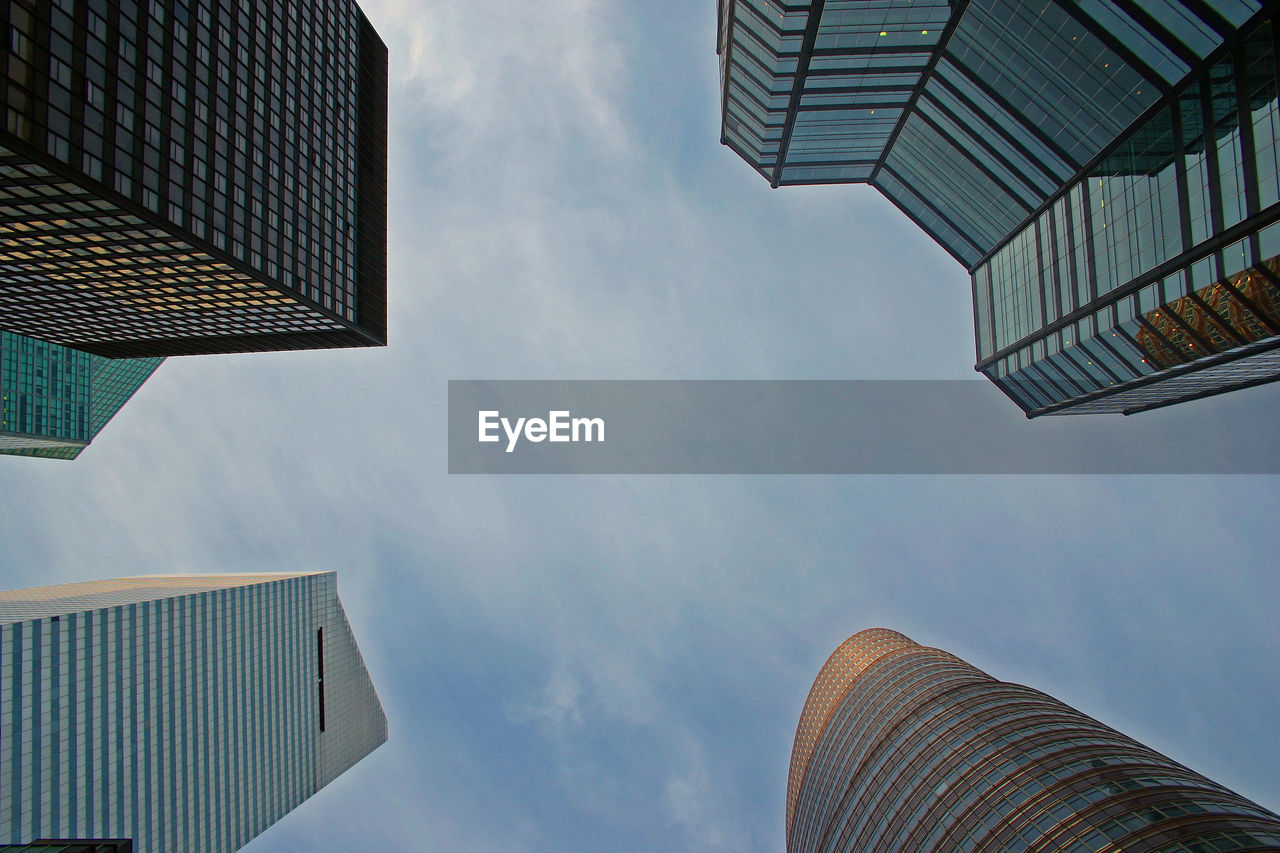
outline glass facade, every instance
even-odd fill
[[[0,332],[0,451],[8,452],[27,449],[69,450],[77,451],[87,444],[92,434],[89,415],[91,406],[90,388],[92,355],[5,332]]]
[[[1221,56],[1215,55],[1152,109],[1097,162],[973,271],[979,368],[1030,413],[1136,411],[1277,378],[1275,348],[1280,345],[1280,198],[1277,188],[1277,78],[1275,21],[1262,19],[1244,28]]]
[[[0,330],[0,454],[67,459],[75,458],[161,364],[162,358],[110,359]]]
[[[787,851],[1081,851],[1195,851],[1280,849],[1280,817],[1038,691],[999,681],[946,652],[920,646],[896,632],[876,628],[855,635],[838,648],[821,671],[806,702],[797,731],[788,784]]]
[[[723,94],[722,140],[777,186],[793,183],[867,182],[876,187],[969,269],[973,277],[978,366],[1029,414],[1135,411],[1276,378],[1272,349],[1279,345],[1277,258],[1280,254],[1280,130],[1274,13],[1253,0],[1112,2],[1101,0],[974,0],[949,4],[821,2],[782,5],[766,0],[721,0],[719,48]]]
[[[0,6],[0,22],[7,37],[6,106],[0,141],[0,324],[11,331],[111,357],[386,344],[386,48],[352,0],[191,0],[51,0],[10,0]]]
[[[128,838],[137,853],[183,850],[235,851],[387,739],[386,719],[337,597],[335,573],[280,573],[263,575],[151,576],[0,592],[0,844],[25,845],[37,839]]]

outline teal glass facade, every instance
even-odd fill
[[[75,459],[164,360],[160,358],[110,359],[7,332],[0,332],[0,454]]]
[[[151,576],[0,592],[0,844],[28,844],[38,839],[130,838],[136,853],[193,850],[221,853],[237,850],[387,739],[386,719],[339,601],[334,573],[281,573],[261,575]]]
[[[1144,113],[1142,120],[1029,222],[973,270],[979,367],[1030,413],[1135,411],[1273,379],[1280,375],[1280,195],[1276,163],[1280,148],[1275,21],[1262,19],[1242,30],[1228,47]]]
[[[972,273],[978,366],[1029,414],[1140,410],[1280,377],[1275,258],[1280,251],[1277,163],[1276,29],[1271,10],[1252,0],[1200,3],[1175,0],[985,0],[930,2],[828,0],[794,4],[755,0],[720,0],[720,50],[724,142],[774,184],[870,182]]]
[[[786,832],[788,853],[909,850],[921,853],[1068,853],[1206,853],[1214,850],[1280,850],[1280,817],[1037,690],[997,680],[944,651],[920,646],[894,631],[873,628],[852,636],[829,657],[807,698],[795,738],[787,790]]]

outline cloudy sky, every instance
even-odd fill
[[[851,632],[881,624],[956,653],[996,676],[1039,687],[1276,810],[1280,719],[1277,476],[493,477],[447,475],[447,379],[969,378],[973,375],[972,315],[965,272],[875,192],[864,187],[773,189],[719,142],[714,2],[368,0],[363,6],[391,49],[391,347],[386,349],[172,358],[75,463],[5,458],[0,571],[8,587],[166,571],[338,570],[340,591],[390,720],[391,741],[249,846],[249,853],[320,849],[464,851],[781,851],[790,743],[807,690],[827,654]],[[1205,440],[1275,417],[1280,395],[1274,386],[1180,407],[1210,423]],[[1177,422],[1175,409],[1139,417]]]

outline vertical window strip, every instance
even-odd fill
[[[270,625],[267,612],[270,587],[266,584],[256,584],[249,589],[253,593],[255,625],[252,637],[255,672],[253,700],[256,722],[251,730],[258,742],[252,748],[258,764],[252,807],[252,828],[265,828],[270,822],[265,822],[271,799],[270,793],[276,788],[275,774],[277,765],[278,736],[270,724],[271,703],[267,692],[271,675],[267,664],[269,648],[275,638],[269,631]]]
[[[221,796],[218,788],[216,767],[213,755],[217,742],[217,722],[210,716],[218,706],[213,685],[216,673],[214,664],[215,640],[212,627],[216,622],[218,612],[220,592],[202,598],[200,603],[202,647],[199,692],[199,710],[201,725],[198,735],[198,748],[203,759],[195,786],[191,793],[192,802],[201,801],[201,807],[191,812],[199,817],[199,822],[193,829],[193,834],[214,839],[216,844],[218,823],[221,810]]]
[[[213,646],[213,691],[218,700],[212,704],[212,730],[215,734],[212,746],[214,758],[214,789],[217,793],[216,838],[219,845],[226,846],[231,840],[231,825],[234,818],[232,794],[228,780],[236,714],[232,667],[234,650],[232,646],[235,630],[229,610],[233,590],[218,591],[216,611],[212,629],[217,639]]]
[[[323,733],[326,729],[325,710],[324,665],[324,655],[323,628],[317,628],[317,672],[319,731]]]
[[[135,725],[141,724],[143,731],[135,743],[135,754],[141,753],[141,770],[138,774],[138,786],[134,809],[141,809],[142,813],[138,824],[140,838],[147,843],[154,843],[154,826],[153,817],[156,804],[151,789],[157,768],[157,752],[155,740],[155,692],[159,675],[155,653],[158,640],[155,614],[160,601],[140,603],[137,640],[139,672],[134,684],[141,706],[141,717],[135,717]]]
[[[1259,208],[1263,209],[1280,200],[1280,107],[1277,102],[1277,76],[1275,32],[1272,23],[1267,22],[1246,43],[1246,90],[1244,99],[1252,111],[1251,121],[1255,158],[1255,171]]]
[[[103,827],[109,826],[111,818],[111,801],[114,791],[108,783],[112,760],[111,719],[114,708],[114,698],[112,694],[114,670],[112,664],[111,627],[117,608],[110,608],[101,612],[98,629],[99,636],[94,644],[98,657],[96,671],[101,677],[99,682],[101,694],[98,698],[96,711],[99,728],[99,742],[98,753],[100,760],[94,762],[95,772],[92,780],[95,790],[102,792],[97,805],[97,823]]]
[[[1248,77],[1248,48],[1253,39],[1236,46],[1232,54],[1234,70],[1235,97],[1237,114],[1236,121],[1240,142],[1240,167],[1245,216],[1255,216],[1259,211],[1259,193],[1255,142],[1253,128],[1250,87]],[[1255,256],[1257,249],[1257,240],[1255,236],[1251,240]]]
[[[42,714],[45,697],[41,675],[45,654],[46,637],[41,620],[32,620],[32,654],[29,668],[32,712],[31,727],[31,764],[30,775],[26,779],[26,787],[35,799],[30,812],[31,816],[24,824],[24,834],[37,833],[42,818],[40,804],[47,798],[44,750],[48,748],[43,742]]]
[[[139,614],[140,604],[130,604],[127,608],[127,626],[126,645],[128,665],[123,684],[128,696],[127,711],[121,722],[122,749],[129,751],[128,780],[126,787],[128,794],[127,816],[131,826],[139,828],[139,809],[144,797],[139,761],[141,750],[138,744],[138,728],[143,700],[142,693],[146,686],[138,648],[145,640],[140,624]]]
[[[153,710],[158,751],[156,764],[153,770],[156,774],[154,788],[160,792],[158,797],[154,796],[153,836],[158,844],[167,849],[174,849],[173,830],[178,818],[170,812],[176,801],[174,775],[176,765],[183,759],[179,744],[174,735],[173,683],[182,676],[178,667],[180,656],[176,648],[179,640],[173,629],[175,600],[170,596],[160,601],[155,613],[159,639],[156,657],[159,668]]]
[[[260,624],[257,612],[259,596],[257,586],[243,587],[243,608],[245,627],[243,654],[242,660],[246,668],[243,694],[240,701],[245,710],[243,749],[245,762],[242,773],[238,777],[238,788],[243,792],[244,818],[241,833],[247,839],[257,823],[257,807],[262,782],[263,752],[267,745],[261,742],[259,694],[260,669],[258,657],[260,644],[257,634]]]
[[[280,633],[279,637],[280,671],[280,688],[283,692],[279,699],[282,716],[284,745],[286,762],[283,771],[282,787],[286,790],[286,805],[296,802],[296,779],[297,747],[293,725],[294,678],[293,655],[293,615],[296,591],[296,579],[291,578],[283,583],[279,597]]]
[[[1218,166],[1218,177],[1221,212],[1221,221],[1217,223],[1217,233],[1243,220],[1246,214],[1242,143],[1237,94],[1235,64],[1229,55],[1213,67],[1210,74],[1211,109],[1210,122],[1215,138]]]
[[[25,695],[22,682],[23,658],[23,623],[15,623],[11,625],[0,625],[0,666],[4,667],[0,674],[5,688],[3,697],[9,705],[9,721],[0,735],[4,740],[0,757],[7,757],[11,764],[7,802],[1,804],[8,812],[9,824],[18,827],[22,810],[21,793],[26,789],[21,783],[23,769],[22,764],[22,707]]]
[[[1223,226],[1222,193],[1214,116],[1212,74],[1200,80],[1199,93],[1200,125],[1202,129],[1202,143],[1204,147],[1207,181],[1209,230],[1206,237],[1222,232]]]
[[[77,801],[77,820],[72,828],[73,832],[91,837],[99,834],[94,831],[94,816],[95,782],[92,771],[98,763],[95,757],[94,723],[99,702],[94,687],[98,669],[93,640],[94,618],[96,611],[91,610],[77,617],[77,631],[79,650],[79,672],[81,680],[80,701],[77,720],[77,731],[83,732],[83,741],[79,744],[80,756],[75,775],[77,780],[83,780],[84,798]]]
[[[63,659],[64,651],[63,636],[66,625],[60,616],[53,616],[50,621],[50,659],[53,669],[50,681],[51,692],[49,708],[53,736],[46,738],[49,743],[51,776],[50,785],[50,814],[44,825],[59,833],[66,831],[66,819],[62,801],[70,796],[64,789],[69,774],[64,772],[64,751],[66,747],[62,733],[72,730],[66,720],[66,704],[67,692],[66,663]],[[60,815],[64,815],[61,821],[55,819]]]
[[[1039,267],[1044,309],[1044,321],[1046,325],[1058,319],[1062,314],[1059,289],[1056,277],[1058,266],[1055,224],[1052,209],[1043,213],[1037,220],[1039,261]]]
[[[976,270],[971,280],[973,288],[978,361],[983,360],[995,351],[993,340],[990,314],[991,304],[990,261]]]
[[[234,803],[231,842],[238,848],[246,841],[247,815],[246,791],[243,782],[247,778],[248,732],[246,717],[246,700],[248,691],[247,652],[246,644],[248,632],[246,598],[246,588],[238,587],[233,590],[233,619],[236,625],[233,654],[234,668],[232,701],[235,705],[234,724],[231,770],[228,782],[233,794]]]
[[[266,709],[271,721],[271,739],[273,755],[271,766],[272,776],[268,792],[265,818],[269,826],[283,814],[282,808],[286,792],[286,784],[289,756],[287,749],[287,735],[281,723],[284,707],[284,697],[281,692],[287,678],[287,670],[284,665],[283,635],[281,629],[281,606],[284,593],[284,581],[277,581],[264,588],[267,598],[267,610],[266,615],[270,631],[266,641],[268,684],[269,689]]]
[[[113,612],[112,637],[114,656],[111,666],[114,684],[113,713],[110,723],[111,746],[114,757],[115,778],[109,782],[114,788],[112,801],[113,819],[118,825],[124,825],[129,780],[133,778],[125,764],[123,729],[129,717],[125,707],[126,695],[125,691],[127,659],[125,645],[125,616],[128,609],[126,605],[122,605]]]
[[[291,798],[298,802],[305,796],[302,775],[302,757],[305,746],[299,703],[306,694],[306,684],[299,682],[299,676],[305,671],[299,661],[299,638],[305,638],[301,615],[301,599],[303,584],[300,578],[294,578],[289,581],[288,612],[288,623],[286,627],[286,647],[289,678],[286,699],[287,716],[286,723],[290,741],[290,782]]]

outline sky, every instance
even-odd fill
[[[321,849],[444,851],[782,851],[788,754],[806,693],[827,655],[852,632],[881,625],[955,653],[995,676],[1041,689],[1274,810],[1280,809],[1280,687],[1274,656],[1280,642],[1276,476],[451,476],[446,472],[448,379],[971,379],[974,355],[969,286],[964,270],[870,187],[771,188],[720,141],[714,2],[366,0],[362,6],[391,49],[389,348],[170,358],[76,462],[4,458],[0,577],[11,587],[159,572],[338,570],[340,594],[389,719],[390,741],[250,844],[247,853]],[[1201,417],[1208,440],[1280,413],[1280,389],[1273,385],[1138,416],[1149,423]]]

